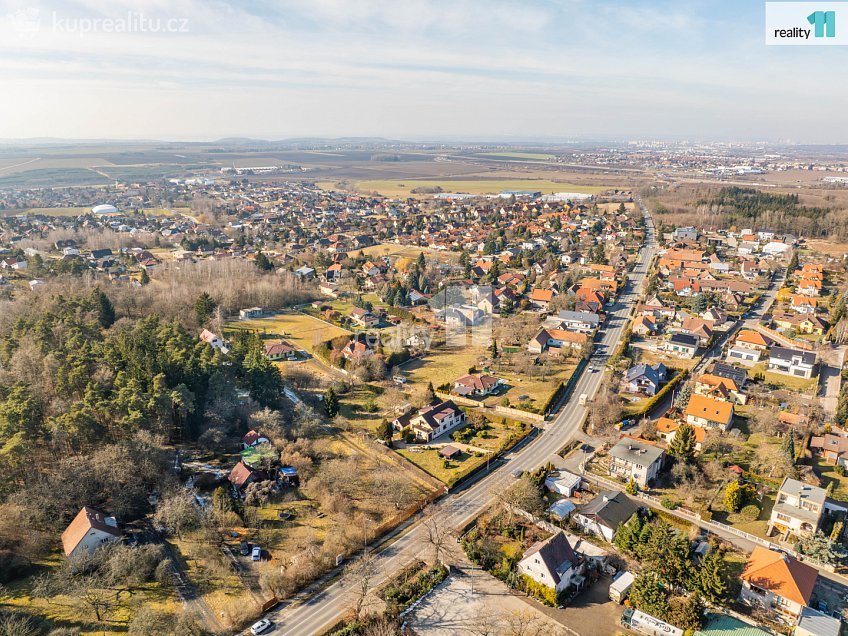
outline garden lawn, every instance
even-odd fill
[[[766,371],[766,363],[760,363],[749,369],[749,377],[753,377],[760,372],[763,376],[766,383],[782,386],[794,391],[803,392],[807,392],[818,385],[818,376],[809,379],[799,378],[784,374]]]
[[[813,460],[813,466],[815,471],[822,479],[822,486],[826,488],[832,482],[834,482],[832,496],[833,500],[848,501],[848,476],[840,476],[835,470],[835,466],[828,463],[820,457],[814,455]]]
[[[413,452],[408,449],[398,449],[398,453],[446,485],[451,486],[480,466],[486,463],[487,459],[486,455],[478,457],[464,452],[459,460],[448,461],[448,468],[445,468],[444,461],[436,449]]]

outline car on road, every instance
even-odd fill
[[[272,626],[272,622],[268,619],[261,619],[261,620],[252,625],[250,629],[250,633],[254,636],[261,634],[268,630]]]
[[[593,447],[590,445],[585,443],[580,446],[580,450],[585,453],[588,453],[593,451]]]
[[[589,367],[589,371],[590,373],[594,373],[598,370],[596,366],[594,365],[593,365]]]
[[[260,546],[254,546],[251,553],[251,560],[254,561],[259,561],[261,560],[262,550]]]

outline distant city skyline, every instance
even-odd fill
[[[727,140],[833,144],[848,143],[848,124],[843,112],[848,99],[848,84],[839,71],[846,55],[843,47],[767,47],[764,43],[764,4],[761,0],[679,2],[560,0],[519,2],[471,0],[284,0],[243,3],[191,0],[132,2],[125,0],[0,0],[0,139],[22,138],[212,140],[228,136],[279,139],[298,137],[382,137],[403,140],[499,141],[588,139]]]

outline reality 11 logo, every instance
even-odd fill
[[[826,37],[831,38],[835,37],[835,11],[816,11],[807,16],[807,21],[816,28],[814,34],[816,38]]]

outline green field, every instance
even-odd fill
[[[362,192],[377,192],[388,197],[405,197],[414,196],[411,191],[420,188],[434,189],[439,187],[445,192],[476,194],[497,194],[503,191],[540,191],[544,194],[560,192],[574,192],[590,194],[597,194],[607,188],[599,186],[588,186],[542,179],[491,179],[472,179],[418,180],[414,179],[394,180],[368,180],[356,182],[355,187]]]
[[[555,155],[543,153],[537,153],[514,151],[516,152],[489,152],[479,153],[480,156],[500,158],[504,158],[536,160],[551,160],[555,159]]]

